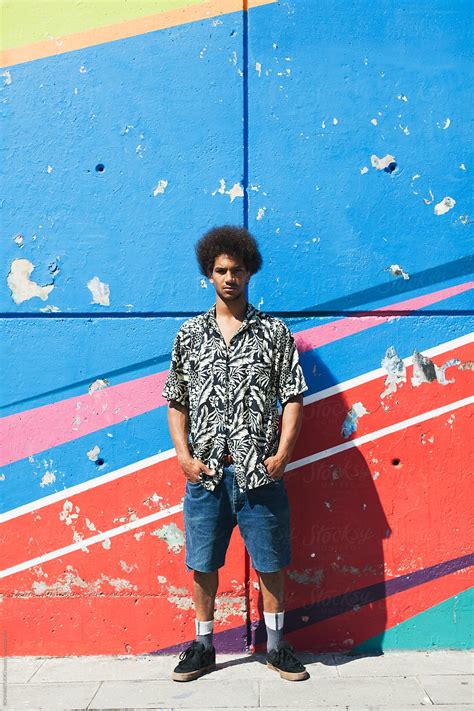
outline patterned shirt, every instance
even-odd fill
[[[292,396],[302,393],[308,389],[299,360],[297,348],[291,331],[281,319],[266,314],[247,303],[245,317],[238,330],[232,337],[228,348],[217,323],[215,303],[207,312],[186,320],[175,335],[170,368],[162,394],[169,401],[174,400],[187,408],[189,413],[188,445],[192,456],[199,459],[215,472],[212,477],[201,475],[201,483],[207,490],[213,490],[223,476],[223,456],[227,448],[233,458],[236,480],[241,491],[274,482],[262,461],[276,454],[279,442],[279,420],[277,398],[282,406]]]

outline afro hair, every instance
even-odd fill
[[[214,227],[202,236],[195,246],[196,257],[202,274],[208,278],[213,270],[216,257],[224,254],[243,261],[247,270],[252,274],[256,273],[261,268],[263,261],[255,239],[246,228],[229,225]]]

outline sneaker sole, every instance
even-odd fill
[[[206,667],[190,672],[182,672],[184,673],[174,672],[172,674],[172,678],[174,681],[185,682],[193,680],[217,668],[215,663]]]
[[[286,672],[272,665],[271,663],[267,662],[266,666],[270,669],[275,671],[279,674],[281,678],[291,681],[298,681],[307,679],[310,675],[307,671],[299,672]]]

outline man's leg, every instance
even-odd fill
[[[266,626],[267,636],[267,651],[278,648],[278,644],[282,639],[283,633],[284,611],[284,577],[283,568],[278,571],[267,573],[257,571],[263,600],[264,617]]]
[[[212,644],[214,616],[215,599],[217,592],[219,579],[218,570],[206,573],[194,570],[194,598],[196,625],[196,639],[204,644],[204,646],[210,648]]]

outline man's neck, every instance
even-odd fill
[[[246,313],[248,302],[246,296],[242,294],[242,297],[235,301],[231,302],[226,302],[218,297],[216,299],[216,318],[224,320],[234,320],[243,321]]]

